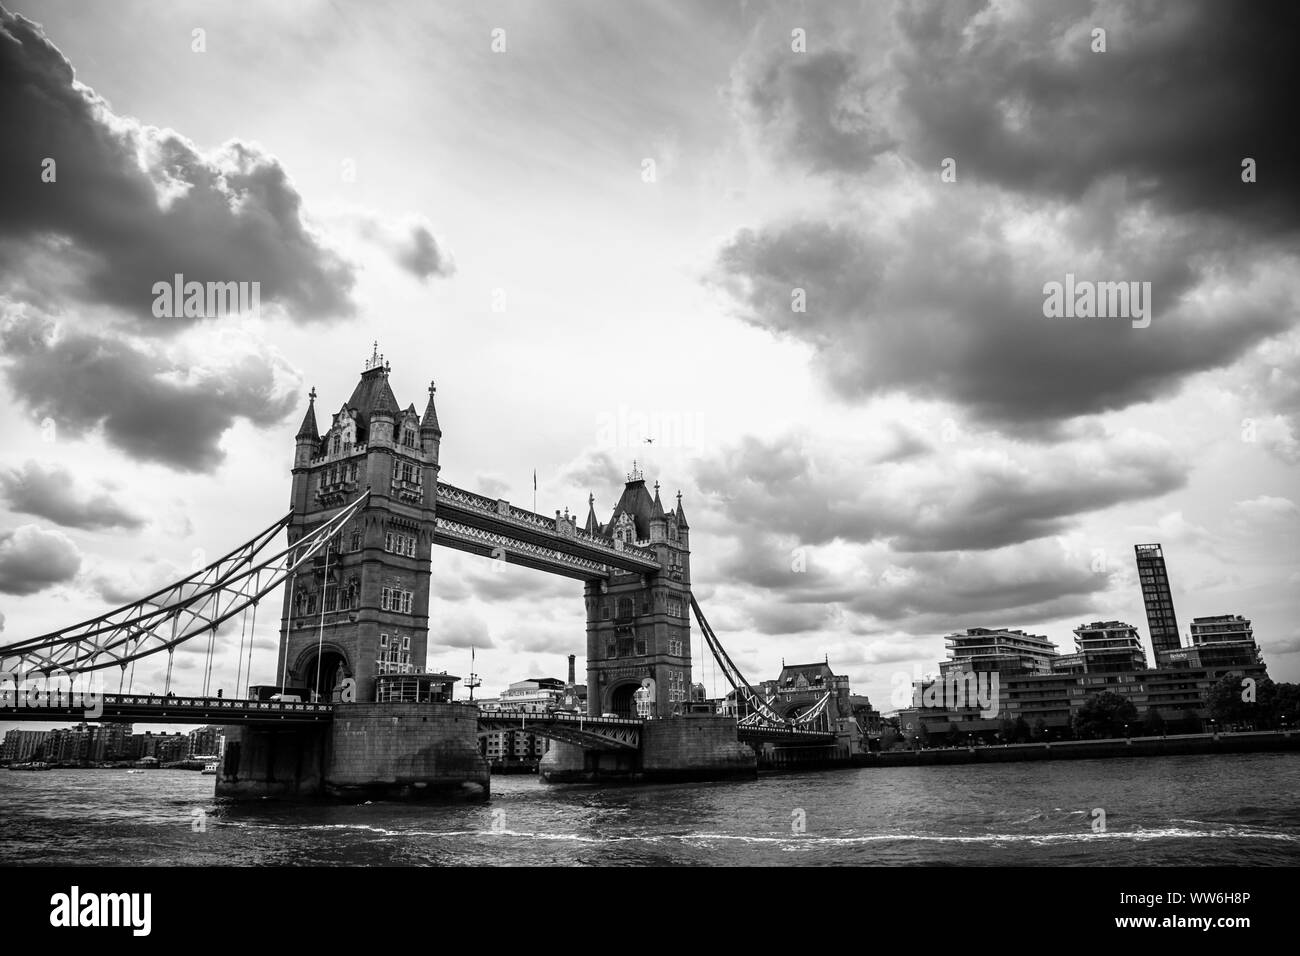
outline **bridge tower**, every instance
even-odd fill
[[[316,690],[326,700],[337,694],[343,678],[355,678],[358,702],[373,701],[377,674],[424,668],[427,650],[430,567],[441,434],[431,384],[423,418],[412,405],[401,411],[389,384],[390,364],[378,353],[377,344],[350,398],[332,415],[327,432],[318,432],[312,389],[306,414],[295,440],[289,533],[291,544],[369,489],[369,501],[328,550],[318,555],[312,568],[300,570],[285,589],[275,681]]]
[[[635,464],[609,522],[601,526],[595,516],[594,499],[590,499],[585,529],[589,534],[606,536],[618,543],[651,548],[661,564],[659,573],[613,571],[609,579],[586,583],[588,710],[590,714],[614,713],[620,716],[670,716],[682,710],[691,688],[689,528],[678,492],[676,510],[664,510],[656,481],[652,496]],[[637,696],[647,678],[652,682],[653,694]]]

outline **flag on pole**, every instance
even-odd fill
[[[537,489],[537,474],[536,469],[534,470],[533,481],[534,491],[538,490]]]

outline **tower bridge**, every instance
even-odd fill
[[[475,742],[477,734],[523,726],[554,741],[547,755],[555,779],[611,774],[717,776],[753,772],[753,748],[780,742],[843,747],[851,730],[831,718],[824,701],[794,717],[780,715],[745,679],[713,632],[691,592],[690,530],[680,494],[669,508],[635,465],[608,520],[599,521],[592,494],[584,522],[567,513],[547,516],[439,480],[442,435],[431,382],[424,411],[400,407],[389,383],[390,366],[375,348],[350,396],[319,425],[314,388],[294,441],[289,514],[206,567],[136,602],[55,632],[0,647],[0,671],[21,674],[84,674],[118,668],[118,691],[104,713],[131,720],[172,719],[177,711],[240,727],[218,779],[218,792],[236,796],[380,790],[410,795],[488,783]],[[517,715],[483,712],[430,690],[437,682],[404,681],[415,689],[409,699],[392,692],[392,675],[420,674],[428,653],[432,547],[436,545],[582,581],[586,620],[588,711],[587,715]],[[211,664],[218,627],[240,631],[237,678],[251,682],[251,650],[259,605],[280,590],[280,626],[274,685],[280,701],[211,699]],[[748,713],[744,720],[690,712],[693,614],[703,639]],[[203,693],[177,704],[171,690],[172,658],[178,645],[195,640],[208,642]],[[167,653],[166,685],[157,699],[122,690],[138,659]],[[20,705],[16,688],[0,697],[0,715],[49,720]],[[285,531],[288,547],[274,544]]]

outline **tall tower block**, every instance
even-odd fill
[[[664,511],[656,482],[652,496],[635,465],[609,521],[602,526],[595,517],[594,500],[590,500],[586,532],[654,550],[661,568],[657,573],[614,572],[608,581],[591,581],[586,584],[588,713],[595,715],[611,712],[620,716],[667,717],[679,711],[688,698],[691,683],[690,608],[691,604],[689,530],[679,493],[675,511]]]
[[[1135,548],[1136,559],[1153,649],[1154,666],[1162,667],[1162,654],[1178,649],[1181,643],[1165,561],[1160,544],[1137,544]]]
[[[441,433],[436,414],[432,384],[423,418],[412,405],[401,411],[389,384],[390,367],[375,347],[350,398],[333,413],[327,432],[317,429],[314,388],[306,414],[295,440],[289,537],[292,544],[369,489],[369,501],[332,544],[286,583],[275,681],[312,690],[326,701],[336,696],[345,677],[355,679],[357,702],[373,701],[376,675],[424,668],[427,653],[430,565]]]

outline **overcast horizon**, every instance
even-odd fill
[[[782,662],[827,661],[886,712],[895,672],[937,672],[945,635],[972,627],[1023,628],[1073,651],[1073,627],[1100,619],[1133,623],[1153,664],[1132,546],[1162,544],[1184,643],[1193,617],[1235,613],[1249,618],[1273,680],[1300,681],[1300,187],[1290,99],[1296,78],[1280,5],[1071,3],[605,5],[598,2],[344,5],[312,0],[233,10],[197,3],[0,2],[0,389],[10,409],[0,428],[0,644],[55,630],[149,593],[266,528],[287,510],[295,434],[314,386],[320,425],[347,400],[376,341],[399,404],[420,410],[436,380],[443,481],[530,508],[538,510],[609,518],[634,461],[669,504],[679,490],[690,525],[693,588],[710,623],[751,682],[776,677]],[[484,697],[528,676],[564,677],[567,654],[586,655],[580,583],[447,550],[434,550],[428,667],[466,676],[473,645]],[[180,273],[190,280],[259,282],[261,314],[204,318],[157,315],[154,287]],[[1150,317],[1048,316],[1048,283],[1137,282]],[[279,600],[257,623],[253,683],[273,681]],[[714,697],[728,690],[692,622],[693,676]],[[207,642],[178,649],[174,690],[198,690]],[[218,655],[213,686],[233,693],[237,629]],[[140,662],[134,685],[160,690],[166,654]]]

